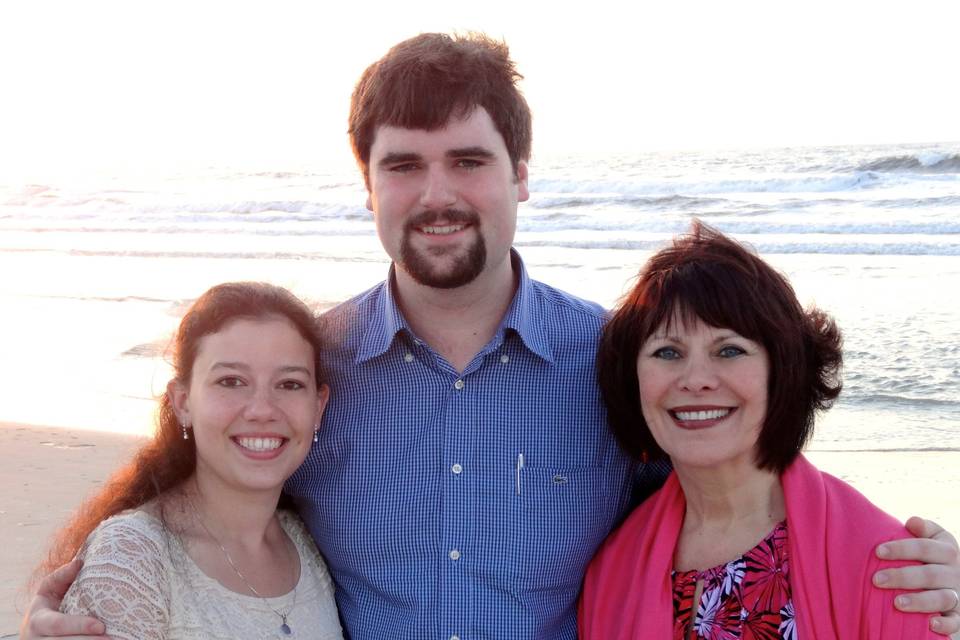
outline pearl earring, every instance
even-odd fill
[[[184,440],[189,440],[190,438],[188,431],[188,427],[186,423],[187,422],[185,422],[181,424],[182,428],[182,436]]]

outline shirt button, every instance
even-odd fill
[[[449,552],[449,558],[454,561],[456,561],[460,559],[461,555],[461,553],[456,549],[454,549]]]
[[[414,357],[413,354],[408,352],[404,356],[404,361],[408,363],[413,361]]]
[[[457,635],[455,634],[451,636],[449,640],[460,640],[460,637]]]
[[[463,380],[462,379],[458,379],[454,384],[455,389],[460,390],[464,388],[465,384]]]
[[[461,464],[459,463],[454,463],[451,468],[451,471],[455,474],[459,474],[462,472],[463,468]]]
[[[509,362],[510,359],[508,355],[501,355],[500,360],[500,362],[505,364]]]

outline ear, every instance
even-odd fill
[[[524,202],[529,199],[528,178],[528,166],[527,162],[522,160],[518,162],[516,174],[518,189],[518,202]]]
[[[366,209],[372,212],[374,211],[372,201],[372,197],[370,192],[368,188],[367,197],[365,203],[365,205]]]
[[[329,399],[330,392],[328,384],[323,384],[318,388],[317,395],[317,415],[316,424],[319,424]]]
[[[181,424],[192,425],[188,400],[189,393],[189,389],[178,380],[175,379],[168,382],[166,393],[178,419]]]

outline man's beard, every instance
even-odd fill
[[[460,287],[470,283],[480,275],[486,265],[486,248],[484,240],[479,231],[479,216],[473,211],[449,209],[442,212],[426,211],[414,217],[406,223],[400,250],[400,266],[419,284],[435,288],[448,289]],[[467,248],[466,254],[455,258],[449,268],[437,269],[432,258],[442,262],[448,252],[444,249],[438,249],[431,252],[420,252],[413,248],[411,240],[416,231],[415,227],[428,226],[441,219],[447,224],[470,224],[476,235],[475,239]],[[450,251],[459,251],[461,248],[451,248]]]

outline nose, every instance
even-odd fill
[[[445,209],[454,205],[457,199],[456,190],[452,182],[452,178],[447,173],[446,169],[442,167],[430,167],[425,173],[424,182],[420,200],[420,204],[426,209],[431,210]]]
[[[260,387],[251,393],[244,408],[244,419],[250,422],[267,422],[271,421],[275,418],[277,410],[272,392],[272,390],[266,387]]]
[[[717,388],[719,384],[719,378],[709,357],[688,357],[685,363],[685,366],[679,379],[679,383],[682,389],[689,392],[696,393],[713,390]]]

